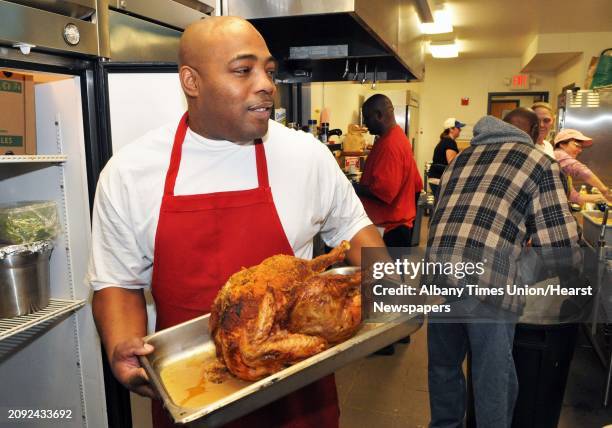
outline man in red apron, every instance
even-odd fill
[[[187,98],[188,108],[176,130],[165,178],[154,239],[151,287],[157,310],[157,329],[164,329],[209,312],[216,294],[230,276],[244,266],[254,265],[275,254],[295,255],[278,213],[269,178],[266,151],[268,146],[261,139],[266,133],[275,90],[273,79],[276,65],[261,35],[247,22],[238,17],[208,18],[189,27],[181,38],[179,78]],[[121,179],[121,171],[114,175],[112,166],[97,193],[94,213],[92,263],[90,278],[91,283],[106,282],[104,288],[95,289],[93,303],[94,316],[114,374],[123,385],[142,395],[155,397],[136,356],[152,353],[152,346],[143,344],[142,338],[146,333],[146,313],[142,290],[126,288],[101,279],[98,256],[112,251],[98,248],[97,239],[106,242],[105,231],[126,227],[139,228],[138,224],[126,226],[101,205],[108,196],[105,183]],[[189,153],[183,144],[189,131],[207,139],[254,146],[257,187],[246,189],[193,194],[176,194],[177,181]],[[338,425],[339,409],[333,376],[328,376],[234,422],[229,426],[268,427],[334,427]],[[384,246],[375,228],[368,222],[350,238],[352,248],[347,257],[350,264],[360,264],[360,248]],[[154,425],[158,428],[173,425],[159,402],[155,400],[153,408]],[[130,209],[113,206],[118,212]],[[124,223],[139,223],[134,218]]]

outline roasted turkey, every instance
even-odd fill
[[[257,380],[322,351],[332,344],[345,340],[355,333],[361,322],[361,309],[360,272],[350,275],[320,275],[327,267],[344,259],[349,246],[348,242],[344,241],[327,255],[308,260],[286,255],[276,255],[253,267],[245,268],[231,276],[214,300],[209,323],[210,332],[215,344],[218,358],[225,364],[231,373],[243,380]]]

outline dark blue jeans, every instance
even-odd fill
[[[476,421],[478,428],[502,428],[511,426],[514,407],[518,393],[518,383],[512,353],[515,323],[443,323],[429,322],[428,328],[429,374],[429,389],[431,413],[431,428],[453,428],[462,427],[466,409],[466,382],[462,367],[468,348],[471,352],[472,364],[472,378],[474,393]]]

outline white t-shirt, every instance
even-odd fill
[[[544,153],[554,160],[556,159],[554,153],[554,149],[551,143],[547,140],[543,140],[543,144],[539,144],[537,143],[535,144],[536,148],[537,148]]]
[[[166,174],[177,124],[171,124],[151,132],[122,148],[108,163],[100,175],[95,198],[92,225],[92,249],[87,280],[95,291],[114,284],[128,288],[144,288],[150,286],[154,251],[154,241]],[[267,135],[263,138],[272,195],[283,228],[296,257],[312,258],[312,237],[320,231],[323,239],[330,246],[335,247],[343,240],[349,240],[360,230],[371,223],[350,183],[341,171],[330,151],[310,134],[290,129],[270,120]],[[175,195],[200,194],[215,192],[252,189],[258,186],[254,143],[238,144],[226,141],[209,140],[188,129],[183,145],[182,158],[175,186]]]

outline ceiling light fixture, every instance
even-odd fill
[[[453,32],[453,27],[452,22],[451,15],[448,9],[443,5],[441,5],[434,10],[433,14],[434,22],[432,23],[421,23],[420,25],[421,31],[425,34],[438,34],[449,33]]]
[[[458,45],[455,41],[435,42],[431,41],[429,45],[430,52],[434,58],[451,58],[458,57],[459,51]]]

